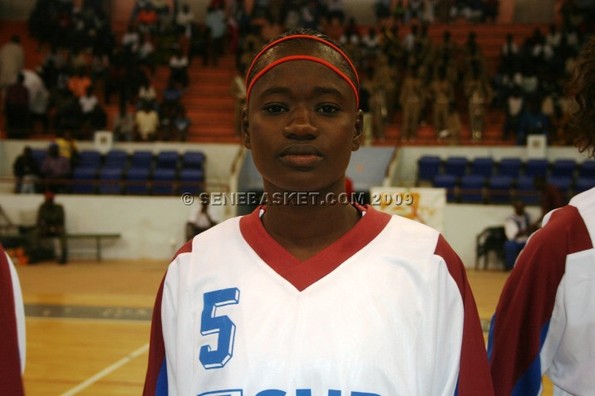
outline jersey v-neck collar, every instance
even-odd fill
[[[257,208],[250,214],[240,219],[240,230],[244,239],[262,260],[278,274],[300,291],[305,289],[330,273],[350,257],[360,250],[375,238],[384,228],[391,218],[388,214],[377,211],[370,206],[358,209],[366,212],[355,226],[336,241],[312,257],[301,261],[291,254],[269,235],[262,223],[260,217],[261,207]]]

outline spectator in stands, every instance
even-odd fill
[[[189,240],[195,236],[207,230],[217,224],[209,213],[210,206],[207,198],[203,200],[201,200],[200,205],[194,205],[191,212],[188,220],[186,224],[186,239]]]
[[[191,9],[188,3],[184,3],[177,13],[175,18],[175,22],[177,26],[179,33],[184,35],[185,37],[190,38],[192,31],[192,25],[197,22],[194,14]]]
[[[60,156],[66,158],[69,162],[72,170],[78,162],[79,150],[75,139],[71,130],[66,130],[64,131],[58,131],[56,138],[54,142],[58,147],[59,153]]]
[[[457,107],[456,102],[452,101],[449,105],[448,112],[447,126],[446,133],[442,134],[439,133],[439,140],[449,139],[451,145],[459,144],[462,129],[462,125]]]
[[[400,102],[402,110],[402,115],[401,140],[406,142],[411,140],[415,140],[419,126],[420,117],[423,103],[425,99],[423,87],[418,68],[414,66],[408,73],[403,83],[400,93]]]
[[[141,39],[141,35],[135,25],[132,24],[128,26],[126,31],[121,38],[121,42],[122,46],[125,50],[127,49],[134,53],[138,50],[139,44]]]
[[[127,111],[126,107],[124,106],[119,108],[119,113],[115,116],[113,126],[112,128],[115,134],[116,140],[121,141],[129,142],[135,140],[135,118],[133,113]]]
[[[80,113],[78,99],[66,88],[64,87],[57,90],[56,94],[53,97],[53,111],[49,121],[55,130],[64,130],[68,129],[77,130],[81,127]]]
[[[161,104],[159,110],[163,113],[167,113],[171,109],[177,109],[181,105],[182,91],[176,82],[170,79],[167,84],[164,91],[163,91]]]
[[[224,47],[224,41],[226,30],[225,14],[223,8],[223,4],[216,6],[208,6],[205,23],[209,31],[209,41],[208,46],[209,56],[209,60],[213,66],[217,66],[219,57],[223,54]]]
[[[519,133],[517,136],[517,144],[522,145],[526,144],[527,138],[530,135],[542,135],[549,139],[553,131],[551,123],[547,116],[542,111],[540,98],[536,95],[531,97],[527,98],[526,105],[521,115],[520,120]]]
[[[44,191],[50,191],[56,193],[67,192],[68,182],[71,176],[71,165],[68,159],[60,155],[58,145],[54,143],[49,145],[47,153],[41,165],[41,174],[44,186]]]
[[[137,104],[137,108],[140,108],[144,104],[148,104],[157,110],[157,93],[155,88],[150,79],[144,78],[141,82],[138,92],[137,97],[138,99]]]
[[[188,71],[189,61],[188,57],[184,54],[180,48],[177,48],[174,52],[170,58],[168,63],[169,69],[170,74],[169,79],[184,88],[189,85],[189,78]]]
[[[186,109],[181,105],[177,110],[176,114],[172,122],[172,138],[173,138],[179,141],[186,141],[187,139],[189,129],[191,125],[191,122],[186,113]]]
[[[504,110],[505,116],[505,120],[503,126],[503,140],[508,140],[510,136],[514,137],[515,141],[520,141],[518,136],[521,131],[521,117],[523,112],[524,100],[520,87],[516,87],[508,97],[505,102]]]
[[[48,105],[49,107],[50,94],[46,87],[42,78],[38,72],[33,70],[26,69],[23,71],[24,79],[24,83],[29,93],[29,111],[32,127],[38,120],[41,124],[43,133],[47,133],[49,128]]]
[[[0,47],[0,94],[3,94],[6,89],[17,82],[18,75],[21,73],[25,65],[25,54],[21,43],[20,36],[16,35],[13,35],[8,42]]]
[[[95,107],[99,105],[99,101],[95,93],[94,88],[92,85],[86,88],[85,94],[78,99],[83,123],[89,123],[91,116],[95,110]]]
[[[137,110],[135,116],[135,120],[136,132],[137,140],[144,141],[151,141],[155,139],[158,131],[159,123],[159,116],[156,110],[145,104],[144,106]]]
[[[8,137],[14,139],[25,138],[29,135],[30,121],[30,115],[29,106],[30,100],[28,88],[24,84],[24,74],[20,72],[17,77],[16,82],[9,86],[5,93],[4,110]]]
[[[55,194],[50,191],[46,191],[44,195],[45,199],[38,209],[36,225],[33,231],[33,246],[36,248],[40,247],[42,239],[49,238],[58,238],[60,245],[60,249],[59,264],[66,264],[68,256],[65,221],[65,212],[63,206],[55,202]]]
[[[92,80],[88,74],[83,68],[79,68],[67,81],[67,86],[68,88],[76,98],[80,98],[86,94],[87,90],[92,84]]]
[[[39,165],[33,154],[32,150],[30,146],[25,146],[22,152],[15,160],[13,164],[13,174],[15,177],[15,193],[31,194],[37,192],[39,188],[39,183],[41,174]]]
[[[468,107],[470,128],[472,135],[472,139],[476,140],[480,140],[483,135],[487,113],[487,109],[491,102],[492,98],[492,90],[490,84],[482,73],[479,66],[476,63],[471,70],[471,76],[465,81],[464,92],[467,99]]]
[[[138,65],[147,67],[153,76],[156,70],[155,47],[149,35],[145,34],[141,38],[139,42],[137,54]]]
[[[159,16],[156,10],[151,3],[144,5],[137,13],[136,20],[138,27],[139,32],[145,34],[151,34],[155,33],[158,29],[159,20]]]
[[[524,202],[520,200],[516,200],[513,204],[513,213],[506,218],[504,225],[506,240],[504,244],[504,265],[506,271],[511,271],[518,255],[525,245],[533,229],[531,220],[529,215],[526,211]]]
[[[430,96],[432,99],[433,125],[436,135],[437,136],[442,131],[447,128],[449,109],[449,104],[455,99],[454,92],[454,88],[451,82],[447,78],[446,69],[442,68],[438,71],[437,77],[430,83]]]

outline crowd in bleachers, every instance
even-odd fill
[[[48,52],[40,67],[27,71],[28,80],[41,80],[45,94],[37,94],[35,110],[31,98],[27,116],[21,116],[18,109],[24,107],[23,84],[8,95],[17,110],[7,115],[7,131],[11,138],[28,137],[32,127],[43,132],[70,130],[80,139],[89,139],[97,129],[120,127],[118,121],[133,118],[133,128],[125,126],[116,138],[124,140],[185,140],[190,126],[183,103],[185,89],[191,83],[188,71],[197,57],[203,65],[217,65],[219,57],[225,53],[235,53],[237,69],[242,72],[263,43],[288,29],[303,27],[320,30],[343,45],[355,60],[362,75],[362,104],[367,119],[366,142],[382,141],[387,124],[399,120],[402,140],[415,140],[420,127],[427,124],[433,128],[437,139],[447,139],[456,144],[461,133],[461,119],[468,125],[474,139],[480,140],[485,129],[486,114],[492,107],[506,114],[502,137],[523,144],[528,133],[545,133],[555,142],[562,140],[558,133],[563,127],[566,102],[561,87],[572,66],[572,61],[588,31],[586,20],[568,0],[561,9],[561,25],[552,24],[547,33],[537,29],[532,37],[518,43],[512,33],[503,45],[498,70],[492,75],[471,24],[466,43],[455,43],[447,29],[438,43],[427,34],[433,22],[460,19],[481,22],[494,20],[498,2],[481,0],[396,1],[377,0],[373,5],[377,20],[374,26],[362,26],[354,15],[349,15],[342,0],[285,2],[276,0],[256,0],[249,14],[241,0],[229,2],[210,0],[204,19],[198,21],[187,2],[172,10],[165,0],[136,0],[126,32],[115,33],[99,1],[85,1],[79,10],[71,1],[37,1],[29,19],[29,31]],[[166,87],[156,90],[154,77],[157,66],[167,67],[169,72]],[[105,108],[116,96],[120,111],[115,119],[108,119]],[[33,83],[24,84],[28,89]]]
[[[474,140],[482,140],[488,111],[495,110],[505,114],[501,137],[523,145],[529,134],[546,134],[551,143],[569,144],[563,132],[568,101],[563,92],[563,84],[572,68],[573,60],[587,35],[592,33],[588,16],[570,0],[560,10],[562,23],[550,25],[548,32],[537,29],[530,38],[519,40],[511,33],[503,44],[496,73],[490,73],[487,60],[473,30],[473,22],[493,21],[498,1],[475,0],[397,1],[378,0],[373,5],[377,20],[375,26],[362,26],[354,15],[349,15],[342,0],[297,1],[257,0],[249,13],[241,0],[230,1],[210,0],[203,20],[197,19],[187,2],[172,9],[165,0],[136,0],[126,31],[115,33],[103,9],[101,1],[84,1],[78,9],[72,1],[38,0],[29,18],[29,31],[45,54],[43,62],[33,70],[24,70],[22,57],[11,80],[0,75],[0,83],[4,89],[6,131],[9,138],[25,138],[36,132],[43,134],[70,135],[75,139],[91,139],[95,130],[110,128],[119,141],[186,140],[191,123],[184,105],[184,95],[190,82],[189,67],[216,66],[221,55],[233,53],[238,74],[242,75],[257,50],[267,41],[288,29],[302,27],[317,29],[344,46],[361,72],[361,106],[365,113],[365,144],[384,141],[387,124],[398,120],[402,141],[415,141],[421,127],[428,125],[433,129],[436,139],[458,144],[464,124],[468,127]],[[432,23],[461,20],[471,21],[465,43],[455,42],[447,29],[438,40],[429,36]],[[155,77],[157,68],[167,68],[167,82],[159,88]],[[106,111],[115,98],[119,111],[110,119]],[[20,49],[19,37],[14,37],[10,44],[11,56]],[[237,109],[243,100],[241,87],[236,87]]]

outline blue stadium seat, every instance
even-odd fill
[[[181,169],[179,176],[179,185],[178,190],[180,194],[184,193],[188,193],[196,195],[204,191],[203,185],[204,183],[204,172],[200,169]]]
[[[498,161],[497,166],[497,174],[501,176],[509,176],[513,178],[517,178],[519,177],[522,164],[522,160],[519,158],[514,158],[506,157],[508,158],[503,158]]]
[[[128,154],[126,151],[118,149],[113,149],[108,152],[105,157],[103,168],[116,168],[125,169],[127,165],[128,161]]]
[[[566,177],[573,178],[575,173],[576,165],[576,161],[573,159],[556,159],[551,165],[550,176],[555,177]]]
[[[568,196],[574,180],[572,177],[562,176],[549,176],[547,180],[548,183],[556,187],[565,198],[569,197]]]
[[[595,187],[595,175],[593,175],[589,177],[582,177],[580,176],[576,179],[574,187],[574,193],[577,194],[588,190],[594,187]]]
[[[83,150],[78,154],[77,165],[78,167],[97,168],[101,166],[102,158],[101,153],[95,150]]]
[[[491,177],[493,172],[494,166],[494,162],[493,158],[489,157],[477,157],[472,160],[470,164],[470,174],[483,176],[487,178]]]
[[[98,192],[101,194],[121,194],[121,184],[123,172],[122,168],[109,167],[105,168],[105,167],[100,170],[99,175],[99,181]]]
[[[445,188],[447,191],[447,202],[455,202],[457,199],[457,194],[456,190],[457,184],[457,176],[453,175],[445,174],[439,174],[434,177],[433,182],[433,187],[438,188]]]
[[[535,178],[536,177],[546,177],[548,172],[549,164],[547,159],[538,159],[534,158],[532,159],[528,159],[525,164],[524,175]]]
[[[484,189],[486,182],[486,178],[482,176],[478,175],[465,175],[461,177],[460,184],[460,201],[463,203],[483,203],[484,199]]]
[[[487,195],[489,203],[510,203],[512,194],[513,183],[513,179],[511,176],[503,175],[495,175],[489,178],[488,183]]]
[[[535,205],[539,203],[540,197],[535,187],[534,178],[529,176],[520,176],[517,180],[516,187],[516,197],[522,201],[527,205]]]
[[[154,164],[154,156],[152,152],[144,150],[137,150],[132,153],[130,157],[130,168],[141,168],[152,169]]]
[[[153,195],[172,195],[175,193],[176,175],[176,170],[168,168],[156,168],[153,174],[152,183],[152,191]]]
[[[206,157],[204,153],[199,151],[187,151],[182,154],[182,168],[189,169],[199,169],[204,170],[204,165]]]
[[[139,167],[137,168],[129,168],[124,178],[124,192],[129,195],[148,195],[150,192],[149,180],[150,174],[150,169],[147,167]]]
[[[585,160],[585,161],[579,164],[578,167],[578,172],[577,177],[587,177],[585,178],[595,177],[595,160]]]
[[[177,151],[170,150],[166,150],[158,153],[156,157],[156,167],[162,169],[177,169],[178,167],[180,155]]]
[[[74,194],[94,194],[96,191],[96,186],[97,168],[93,167],[78,167],[73,170],[71,181],[72,180],[71,192]]]
[[[444,165],[444,173],[447,174],[454,175],[458,177],[461,177],[467,174],[468,159],[464,157],[450,157],[445,160]]]
[[[426,155],[420,157],[418,160],[417,185],[418,184],[423,181],[428,182],[433,182],[435,177],[440,174],[440,170],[442,162],[439,156],[434,156]]]

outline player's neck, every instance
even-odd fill
[[[310,258],[337,240],[353,227],[361,217],[361,213],[353,206],[349,204],[336,204],[332,205],[291,205],[271,205],[267,207],[262,219],[263,225],[271,237],[298,259],[303,260]]]

